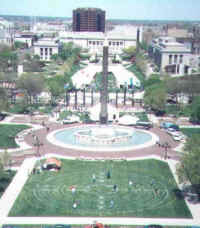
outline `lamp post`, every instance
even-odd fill
[[[135,104],[134,99],[134,91],[133,87],[131,91],[132,93],[132,106],[133,108]]]
[[[116,107],[118,107],[118,95],[119,91],[120,90],[116,89]]]
[[[37,149],[37,154],[39,158],[41,156],[40,151],[40,147],[43,146],[43,143],[39,140],[38,136],[35,136],[34,139],[34,145]]]
[[[124,90],[124,105],[126,105],[126,99],[127,87],[125,85]]]
[[[86,97],[85,94],[86,96],[85,91],[85,86],[83,89],[83,105],[85,108],[86,101]]]
[[[94,94],[95,84],[93,82],[91,85],[91,106],[95,105],[94,104]]]
[[[75,87],[74,91],[75,95],[75,110],[77,110],[77,93],[78,91]]]

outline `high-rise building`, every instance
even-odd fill
[[[73,10],[73,31],[80,32],[88,31],[91,32],[105,32],[105,11],[102,10],[98,8],[78,8],[75,10]]]

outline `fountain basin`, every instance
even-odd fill
[[[79,150],[83,151],[104,152],[127,151],[139,149],[151,146],[155,144],[159,140],[158,136],[148,131],[135,129],[131,127],[127,127],[112,125],[105,125],[105,129],[104,127],[102,131],[102,125],[82,125],[84,126],[69,127],[51,132],[47,136],[47,140],[53,144],[65,148]],[[119,138],[117,135],[113,136],[114,132],[116,133],[117,130],[117,134],[120,133]],[[94,135],[88,136],[92,131]]]
[[[101,126],[100,124],[100,126],[89,129],[81,130],[76,132],[74,135],[76,142],[80,143],[81,144],[87,144],[91,145],[91,144],[99,146],[102,145],[118,144],[122,143],[127,142],[132,138],[132,135],[133,131],[129,129],[125,128],[116,128],[113,126]]]

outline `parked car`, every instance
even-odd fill
[[[180,141],[184,139],[183,135],[174,135],[172,136],[175,141]]]
[[[172,128],[177,131],[179,131],[179,126],[176,124],[169,122],[163,122],[160,124],[160,128],[169,129],[170,128],[171,129]]]

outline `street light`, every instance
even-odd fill
[[[94,94],[93,94],[96,87],[95,83],[92,83],[90,87],[91,89],[91,106],[93,106],[94,102],[94,96],[93,98]]]
[[[44,145],[43,144],[39,139],[38,136],[35,136],[34,139],[34,143],[33,144],[36,148],[37,146],[37,154],[40,158],[40,147]]]

